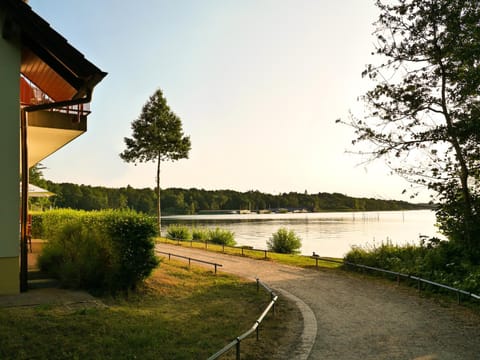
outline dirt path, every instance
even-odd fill
[[[422,298],[412,289],[397,286],[394,282],[386,282],[337,271],[315,271],[286,266],[264,261],[232,256],[172,245],[157,244],[158,250],[219,263],[224,266],[220,270],[253,280],[257,277],[276,289],[283,289],[297,298],[311,310],[309,317],[315,317],[317,331],[309,359],[415,359],[419,360],[444,359],[472,360],[480,359],[480,316],[462,307],[441,305],[433,300]]]

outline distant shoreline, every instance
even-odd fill
[[[167,188],[161,190],[161,211],[163,215],[219,214],[264,213],[305,213],[328,212],[379,211],[412,210],[433,209],[435,205],[422,203],[418,204],[400,200],[392,200],[352,197],[344,194],[319,192],[310,194],[306,192],[291,192],[274,195],[254,190],[245,192],[230,190],[208,190],[192,188],[188,189],[178,188]],[[110,188],[98,186],[80,185],[69,183],[56,183],[46,180],[31,182],[57,195],[41,200],[37,207],[44,208],[68,208],[82,210],[122,209],[126,208],[154,216],[157,212],[157,195],[155,190],[151,188],[136,189],[130,186],[119,188]]]
[[[432,211],[436,208],[433,206],[426,206],[425,208],[405,209],[395,209],[373,210],[352,210],[348,209],[344,210],[335,210],[313,211],[302,210],[298,211],[285,211],[265,210],[254,211],[246,210],[238,210],[233,209],[229,210],[210,210],[200,211],[195,214],[174,214],[162,215],[162,217],[177,216],[181,216],[183,215],[188,216],[207,215],[205,216],[214,215],[261,215],[270,214],[274,215],[297,214],[311,214],[334,213],[365,213],[388,212],[411,211],[431,210]]]

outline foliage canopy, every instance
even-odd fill
[[[170,109],[160,89],[158,89],[149,99],[144,106],[140,115],[136,120],[132,122],[132,138],[125,138],[126,149],[119,156],[127,162],[148,162],[152,161],[156,162],[169,160],[173,161],[188,157],[188,153],[191,147],[190,138],[184,135],[180,118]]]
[[[171,215],[176,214],[194,214],[200,211],[243,209],[274,211],[278,209],[317,211],[370,211],[426,209],[426,205],[413,204],[405,201],[383,200],[368,198],[355,198],[339,193],[324,193],[308,194],[293,192],[274,195],[257,191],[239,192],[231,190],[216,190],[169,188],[162,189],[161,196],[162,213]],[[55,183],[47,181],[45,187],[57,195],[48,199],[48,206],[86,210],[115,209],[122,209],[129,208],[136,211],[152,215],[156,214],[156,191],[150,188],[136,189],[130,186],[118,188],[97,187],[67,183]]]
[[[362,97],[368,109],[365,118],[352,117],[348,123],[356,130],[357,137],[353,143],[366,141],[370,146],[363,153],[375,158],[385,158],[392,169],[414,183],[424,185],[436,192],[440,206],[438,216],[442,229],[452,240],[461,242],[469,254],[480,255],[480,218],[479,181],[480,169],[480,124],[478,120],[480,113],[480,23],[480,2],[471,0],[397,0],[386,4],[377,0],[380,15],[376,25],[376,57],[380,59],[379,63],[367,65],[364,75],[377,84]]]

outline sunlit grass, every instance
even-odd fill
[[[255,250],[243,247],[230,247],[203,242],[189,241],[180,241],[168,239],[163,237],[161,238],[157,238],[157,242],[173,244],[180,246],[197,248],[215,252],[219,252],[232,255],[249,257],[250,258],[262,260],[272,261],[293,266],[296,266],[308,268],[316,268],[316,260],[313,258],[308,256],[293,254],[281,254],[263,250]],[[318,267],[331,269],[341,267],[341,263],[318,260]],[[330,259],[336,261],[341,261],[341,259],[331,258]]]
[[[21,308],[0,308],[0,359],[136,359],[205,359],[250,328],[269,302],[270,296],[261,291],[257,294],[256,285],[226,274],[215,274],[200,267],[193,266],[189,269],[184,262],[171,261],[163,262],[141,289],[128,297],[102,298],[107,307],[90,308],[86,307],[74,308],[47,305]],[[253,339],[246,340],[242,347],[242,353],[248,358],[269,359],[269,352],[288,332],[289,321],[294,321],[298,316],[291,305],[281,299],[280,309],[274,317],[270,315],[266,318],[260,343]],[[233,358],[234,352],[225,358]]]

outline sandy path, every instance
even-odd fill
[[[480,316],[462,307],[441,305],[432,300],[420,297],[413,289],[399,287],[393,282],[378,281],[352,274],[336,271],[321,270],[317,271],[297,268],[273,263],[166,244],[157,244],[158,250],[219,263],[224,266],[220,270],[253,280],[257,277],[274,288],[285,290],[302,300],[313,312],[317,326],[317,332],[311,353],[308,359],[447,359],[469,360],[480,359]]]

